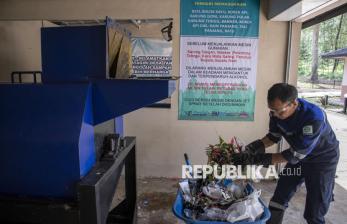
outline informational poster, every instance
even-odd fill
[[[258,40],[259,22],[259,0],[181,0],[181,26],[180,49],[180,72],[179,103],[179,120],[211,120],[234,121],[254,121],[254,114]]]
[[[172,77],[172,49],[171,42],[165,41],[167,40],[148,38],[132,38],[132,63],[133,75],[140,77]]]

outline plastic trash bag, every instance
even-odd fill
[[[231,184],[228,184],[226,188],[226,192],[230,195],[232,195],[236,200],[239,199],[244,198],[246,195],[244,186],[240,186],[234,183],[229,183]]]
[[[205,193],[203,194],[213,199],[219,200],[224,199],[225,195],[224,191],[223,190],[219,185],[215,184],[209,184],[209,185],[202,188],[202,192]]]
[[[254,221],[261,216],[264,211],[264,208],[260,202],[259,199],[261,192],[260,190],[252,192],[249,196],[248,194],[247,199],[233,204],[227,209],[228,215],[226,221],[231,222],[244,221],[244,220],[253,222]]]
[[[227,219],[228,215],[226,210],[223,210],[219,208],[213,207],[211,208],[206,208],[204,209],[204,213],[201,214],[199,218],[201,220],[218,221],[225,221]]]
[[[183,180],[185,181],[179,182],[179,185],[183,193],[183,197],[186,202],[191,202],[192,198],[192,197],[189,186],[188,180]]]
[[[194,217],[193,211],[190,209],[184,209],[184,213],[187,218],[193,219]]]

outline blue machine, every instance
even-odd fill
[[[125,80],[106,79],[108,71],[108,55],[107,32],[111,27],[100,25],[98,26],[60,27],[42,28],[41,33],[42,57],[42,84],[0,84],[0,181],[0,194],[11,195],[21,195],[35,197],[77,198],[77,184],[92,168],[96,162],[96,150],[94,142],[94,126],[103,122],[116,118],[120,120],[122,115],[166,98],[171,95],[175,88],[175,80]]]

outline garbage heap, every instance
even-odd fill
[[[187,179],[180,182],[179,184],[183,194],[183,209],[185,217],[192,220],[209,221],[220,221],[227,222],[248,221],[253,222],[261,217],[264,211],[264,208],[259,199],[261,191],[248,186],[246,182],[235,183],[235,181],[227,180],[226,179],[218,180],[211,175],[204,179]],[[209,145],[206,150],[209,165],[232,165],[231,160],[231,155],[234,153],[239,153],[244,151],[244,146],[237,138],[233,137],[229,143],[225,142],[220,136],[219,143],[215,145]]]

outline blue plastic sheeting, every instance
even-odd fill
[[[0,134],[1,138],[0,145],[0,177],[1,181],[0,188],[0,193],[21,195],[76,198],[76,184],[85,173],[89,171],[95,161],[95,153],[92,126],[88,123],[92,120],[91,91],[88,83],[82,84],[73,84],[57,85],[53,84],[43,85],[26,84],[18,85],[0,84]]]
[[[105,25],[100,25],[98,26],[88,26],[66,27],[49,27],[41,28],[41,43],[42,65],[42,80],[44,83],[53,82],[67,82],[86,81],[92,79],[106,78],[107,70],[107,49],[106,34],[107,30]]]

